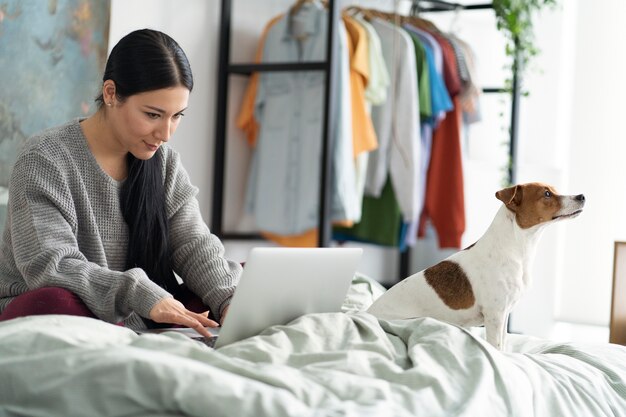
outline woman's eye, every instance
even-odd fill
[[[184,113],[178,113],[173,116],[174,119],[178,119],[182,118],[183,115],[184,117]]]
[[[156,113],[146,112],[146,115],[151,119],[157,119],[160,115]]]
[[[553,194],[549,191],[545,191],[544,195],[546,198],[550,198],[552,195]]]

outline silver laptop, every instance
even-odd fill
[[[159,332],[170,330],[186,334],[216,348],[256,335],[271,326],[285,324],[305,314],[313,313],[336,312],[340,311],[362,254],[361,248],[252,248],[247,260],[223,324],[219,329],[207,328],[215,337],[210,340],[203,338],[191,329],[159,329]]]

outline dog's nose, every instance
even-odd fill
[[[585,198],[584,194],[580,194],[576,196],[575,195],[575,200],[582,202],[586,201],[585,200]]]

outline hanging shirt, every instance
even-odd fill
[[[437,233],[440,248],[460,248],[462,235],[465,230],[464,188],[461,143],[461,112],[458,95],[461,89],[461,83],[455,56],[452,47],[444,37],[436,33],[429,32],[442,48],[444,80],[453,103],[453,108],[434,130],[433,135],[431,155],[428,172],[424,207],[420,217],[419,236],[424,236],[427,220],[432,223]]]
[[[476,67],[476,58],[473,50],[469,44],[461,39],[453,35],[451,38],[458,46],[463,54],[465,63],[467,68],[467,79],[463,90],[460,95],[460,104],[463,111],[463,121],[467,124],[479,122],[482,118],[480,108],[480,97],[482,93]]]
[[[258,141],[252,160],[246,194],[246,208],[254,217],[259,229],[278,234],[297,234],[318,226],[319,218],[319,189],[322,143],[325,79],[324,73],[320,71],[299,71],[295,72],[269,72],[260,75],[255,105],[255,117],[260,126]],[[301,62],[325,60],[328,19],[327,12],[316,4],[305,4],[296,15],[282,17],[268,31],[262,54],[262,62]],[[335,125],[331,126],[333,137],[332,160],[334,175],[330,195],[332,199],[331,218],[339,220],[360,218],[360,206],[356,204],[355,178],[351,137],[342,136],[342,118],[337,116]],[[337,103],[341,102],[341,88],[332,92]],[[340,64],[335,62],[332,69],[338,77]]]
[[[383,54],[391,78],[390,99],[378,106],[372,107],[372,117],[379,141],[379,148],[370,154],[366,187],[366,194],[375,197],[379,197],[389,175],[405,221],[411,221],[418,217],[420,204],[419,199],[419,167],[420,153],[419,108],[414,47],[410,38],[404,31],[383,20],[376,18],[370,22],[380,37]]]
[[[338,114],[338,136],[346,138],[353,137],[352,130],[352,115],[351,111],[352,107],[350,89],[350,69],[349,60],[347,54],[348,37],[343,23],[340,21],[338,27],[338,37],[339,53],[342,55],[338,58],[339,72],[339,79],[337,85],[340,90],[338,108],[336,109]],[[319,239],[319,232],[317,227],[308,230],[302,233],[285,235],[273,233],[266,231],[261,231],[261,235],[265,238],[274,242],[282,246],[293,247],[317,247]],[[354,221],[359,221],[361,217],[362,195],[358,195],[358,185],[357,187],[357,194],[358,214],[352,221],[346,220],[334,220],[332,224],[346,227],[350,227],[354,225]],[[362,153],[360,157],[368,156]]]
[[[461,93],[465,88],[465,87],[469,81],[470,76],[469,73],[469,69],[465,58],[465,54],[461,47],[460,42],[459,44],[458,39],[450,35],[446,34],[446,38],[453,50],[457,64],[458,76],[461,82]]]
[[[430,121],[435,127],[438,121],[442,120],[446,112],[452,109],[452,102],[444,81],[443,69],[444,65],[442,49],[440,45],[432,35],[425,31],[409,24],[405,24],[403,28],[420,41],[425,50],[428,68],[431,94],[431,106],[432,114],[436,118]]]
[[[462,83],[459,75],[459,71],[454,49],[449,40],[440,33],[430,33],[437,41],[441,47],[443,55],[443,70],[446,87],[451,97],[455,97],[462,91]]]
[[[460,248],[462,236],[465,230],[464,182],[463,177],[461,138],[461,120],[462,116],[459,104],[459,96],[453,97],[454,109],[450,111],[434,132],[432,144],[431,159],[428,172],[424,208],[421,215],[418,236],[422,238],[425,234],[426,221],[430,221],[435,228],[440,248]]]
[[[360,16],[354,16],[354,20],[364,28],[366,32],[368,41],[369,79],[365,92],[365,97],[368,103],[372,105],[379,105],[387,100],[390,81],[389,78],[389,72],[383,57],[380,38],[372,25]]]
[[[350,102],[343,104],[351,106],[355,171],[355,185],[358,203],[362,206],[369,155],[369,152],[378,146],[375,131],[372,123],[368,104],[365,98],[365,87],[369,84],[370,74],[370,69],[368,57],[368,41],[365,29],[349,16],[344,15],[342,20],[346,29],[345,34],[349,63],[349,89]]]
[[[258,137],[259,127],[258,122],[255,117],[254,111],[260,73],[256,72],[251,75],[245,91],[239,113],[236,121],[237,127],[243,130],[250,145],[254,146]],[[254,62],[259,63],[262,59],[263,46],[265,43],[265,39],[270,28],[284,16],[282,14],[273,18],[268,22],[263,30],[255,55]]]
[[[432,115],[430,83],[430,78],[428,72],[428,63],[425,48],[417,36],[407,31],[413,42],[415,50],[417,69],[417,79],[418,85],[420,112],[421,120],[428,120]]]
[[[423,206],[426,196],[428,170],[430,165],[433,135],[433,127],[437,126],[445,117],[448,111],[453,110],[453,104],[445,84],[443,76],[443,55],[441,46],[433,36],[426,31],[406,23],[403,27],[412,38],[423,46],[426,58],[430,91],[431,117],[422,117],[421,130],[421,147],[422,151],[419,168],[420,176],[420,193],[419,200]],[[407,225],[406,241],[404,243],[408,246],[413,246],[417,241],[419,218]],[[423,207],[420,205],[420,214]]]
[[[344,15],[343,20],[348,36],[348,55],[350,58],[350,88],[352,100],[352,112],[354,143],[354,157],[358,156],[361,152],[368,152],[376,149],[378,145],[376,135],[372,121],[367,110],[365,96],[365,89],[368,84],[370,73],[368,53],[368,44],[367,35],[364,28],[357,23],[353,18]]]
[[[402,236],[402,215],[393,191],[390,180],[387,180],[380,196],[376,198],[365,196],[363,203],[363,212],[361,221],[351,228],[333,227],[333,239],[340,241],[356,241],[386,246],[398,247]]]

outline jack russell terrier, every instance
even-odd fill
[[[500,350],[504,349],[508,314],[530,282],[530,273],[537,243],[542,232],[546,226],[562,219],[573,218],[580,214],[585,203],[584,194],[567,196],[558,194],[551,186],[540,183],[528,183],[499,190],[495,195],[503,203],[487,231],[476,243],[433,266],[406,278],[391,288],[374,302],[367,311],[377,317],[384,319],[404,319],[427,316],[465,327],[485,324],[486,340]]]

